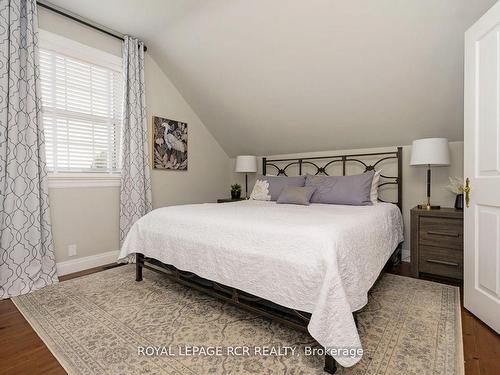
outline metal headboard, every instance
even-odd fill
[[[397,176],[388,176],[381,174],[381,180],[379,187],[390,185],[397,185],[397,202],[389,202],[396,204],[402,211],[402,147],[398,147],[396,151],[388,152],[327,156],[311,157],[284,159],[268,159],[264,157],[262,161],[262,173],[266,175],[268,167],[274,167],[277,171],[277,175],[287,176],[287,168],[294,166],[298,166],[298,173],[302,176],[303,168],[306,165],[316,169],[315,175],[323,174],[328,176],[327,168],[335,163],[342,163],[342,175],[346,176],[347,162],[353,162],[358,163],[365,167],[365,172],[371,170],[377,170],[379,165],[384,161],[391,159],[397,159]],[[377,156],[381,157],[370,164],[359,159],[365,157],[375,157]],[[285,164],[282,168],[279,164]],[[385,201],[379,198],[379,201],[383,202]]]

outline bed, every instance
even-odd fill
[[[120,259],[136,255],[137,281],[142,280],[142,268],[165,272],[167,277],[300,329],[305,329],[324,348],[360,348],[361,344],[356,326],[355,313],[367,303],[368,293],[385,267],[400,256],[399,246],[403,239],[403,229],[401,213],[401,148],[393,153],[384,153],[300,159],[263,160],[263,171],[274,165],[278,174],[285,174],[294,167],[300,175],[306,166],[317,169],[317,173],[327,174],[329,169],[337,160],[344,175],[349,162],[361,163],[365,169],[375,168],[392,159],[397,159],[397,176],[391,177],[384,175],[380,186],[396,185],[397,203],[380,202],[371,206],[355,206],[316,204],[301,206],[262,201],[246,201],[224,204],[213,203],[164,207],[153,211],[136,222],[125,239],[120,254]],[[325,356],[325,371],[332,373],[336,371],[336,362],[343,366],[352,366],[360,360],[360,356],[332,355]],[[379,158],[372,164],[366,164],[360,157]],[[326,160],[320,167],[318,160]]]

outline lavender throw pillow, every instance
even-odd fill
[[[268,192],[271,201],[276,201],[284,188],[287,187],[303,187],[305,184],[305,176],[290,177],[286,176],[267,176],[259,175],[257,177],[257,181],[264,181],[269,184],[268,188]]]
[[[277,200],[277,204],[292,204],[305,205],[309,205],[311,197],[317,188],[309,186],[307,187],[285,187],[282,191]]]
[[[374,175],[374,170],[359,175],[343,176],[329,176],[307,175],[305,186],[317,187],[311,198],[311,203],[339,204],[346,205],[372,205],[370,197],[372,182]]]

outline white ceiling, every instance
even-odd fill
[[[455,140],[463,140],[463,32],[495,2],[494,0],[185,0],[52,0],[53,3],[118,31],[135,35],[145,40],[151,54],[229,155],[244,154],[272,154],[408,144],[415,138],[439,136]]]

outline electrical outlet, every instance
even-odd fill
[[[68,245],[68,256],[73,256],[77,255],[77,245],[75,244],[70,244],[72,245]]]

